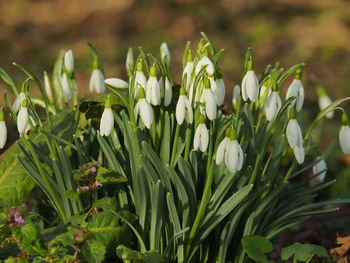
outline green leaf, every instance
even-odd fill
[[[106,252],[106,248],[104,244],[96,240],[88,240],[84,245],[82,248],[82,254],[85,260],[85,262],[94,263],[102,262],[104,260]]]
[[[114,170],[109,169],[104,167],[99,167],[97,173],[96,180],[101,183],[104,184],[111,184],[127,182],[127,178],[118,172]]]
[[[140,252],[133,250],[123,245],[119,245],[116,249],[116,253],[119,258],[120,258],[125,262],[127,261],[136,262],[134,263],[139,262],[141,263],[142,255]]]
[[[318,245],[308,244],[304,244],[297,242],[292,245],[284,248],[283,248],[281,252],[281,259],[283,260],[287,260],[293,257],[298,261],[306,262],[307,261],[313,257],[316,256],[320,258],[329,258],[327,251],[324,247]]]
[[[271,242],[267,239],[266,238],[261,236],[254,235],[252,236],[244,236],[241,240],[242,245],[244,250],[247,254],[249,258],[257,262],[266,263],[271,262],[269,261],[268,261],[265,254],[267,253],[271,253],[273,250],[273,246]]]

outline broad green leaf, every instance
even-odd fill
[[[133,262],[137,263],[137,262],[141,263],[142,255],[140,252],[133,250],[123,245],[119,245],[116,249],[116,253],[119,258],[120,258],[125,262]]]
[[[304,244],[297,242],[292,245],[284,248],[283,248],[281,252],[281,259],[283,260],[287,260],[291,258],[292,257],[296,259],[298,261],[305,262],[315,256],[319,258],[329,258],[327,251],[324,247],[318,245],[308,244]]]
[[[267,239],[264,237],[254,235],[256,236],[244,236],[241,240],[242,245],[244,250],[247,254],[249,258],[250,258],[256,262],[267,263],[271,261],[268,261],[265,254],[267,253],[271,253],[273,250],[273,246],[271,242]]]
[[[84,245],[82,248],[82,254],[84,258],[85,262],[92,263],[98,263],[103,261],[105,257],[106,251],[106,246],[102,243],[96,240],[88,240]]]

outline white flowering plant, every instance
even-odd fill
[[[17,125],[21,137],[16,145],[3,154],[4,174],[11,176],[13,162],[20,161],[22,180],[29,175],[43,192],[58,217],[49,227],[53,227],[59,222],[93,234],[93,239],[84,239],[88,247],[84,256],[93,255],[93,262],[99,262],[106,258],[118,257],[125,262],[244,262],[248,255],[242,237],[259,236],[271,239],[282,231],[298,224],[311,216],[337,210],[337,205],[350,200],[314,201],[317,193],[335,182],[325,179],[327,167],[318,142],[311,137],[320,120],[334,111],[342,112],[342,126],[338,137],[344,154],[350,154],[350,129],[347,114],[340,104],[350,99],[350,96],[327,104],[308,128],[299,126],[298,116],[302,110],[305,90],[301,81],[303,63],[284,69],[278,64],[266,67],[258,79],[255,72],[251,48],[245,55],[242,84],[234,87],[232,101],[224,99],[226,90],[218,59],[224,50],[217,50],[204,33],[193,56],[189,41],[184,50],[182,65],[183,73],[180,81],[175,82],[171,73],[171,55],[166,42],[161,45],[159,58],[139,48],[139,55],[134,59],[133,49],[129,49],[126,62],[128,81],[118,78],[105,78],[102,62],[94,47],[90,45],[93,59],[89,91],[101,94],[97,99],[78,99],[78,89],[75,78],[73,52],[61,52],[55,64],[52,88],[48,74],[44,74],[44,87],[30,71],[17,64],[27,75],[20,92],[10,77],[1,69],[0,76],[12,89],[17,98],[13,105],[5,93],[6,108]],[[7,137],[3,110],[0,114],[0,146],[4,147]],[[40,91],[44,99],[31,97],[28,87],[31,80]],[[91,225],[109,237],[103,242]],[[221,107],[225,101],[233,109],[226,112]],[[286,99],[282,100],[281,91],[287,88]],[[44,115],[39,115],[38,106],[46,110]],[[287,82],[289,76],[295,77],[289,86]],[[312,179],[319,183],[311,184]],[[11,157],[11,163],[5,160]]]

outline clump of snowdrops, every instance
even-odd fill
[[[350,129],[347,114],[339,105],[350,98],[345,98],[332,102],[324,89],[318,88],[321,111],[309,127],[299,125],[298,118],[302,115],[304,98],[309,89],[302,85],[303,62],[285,70],[278,64],[266,66],[258,76],[255,71],[251,48],[247,51],[242,68],[242,84],[234,86],[232,100],[224,95],[233,84],[225,84],[219,62],[223,50],[217,50],[204,33],[195,50],[188,41],[183,54],[181,80],[174,80],[171,74],[171,54],[165,42],[160,46],[160,58],[139,48],[136,57],[132,49],[128,50],[126,64],[128,79],[106,78],[100,57],[92,45],[92,72],[88,90],[101,95],[96,99],[79,99],[72,51],[61,52],[57,59],[51,81],[48,74],[44,73],[44,85],[28,70],[17,64],[28,76],[19,92],[10,77],[3,70],[1,76],[17,96],[13,104],[6,94],[6,108],[17,125],[21,137],[19,144],[22,154],[18,156],[20,163],[46,195],[61,221],[69,225],[72,217],[84,214],[94,201],[107,196],[115,198],[115,205],[107,209],[116,218],[129,226],[133,234],[133,242],[115,247],[117,255],[126,262],[145,259],[149,252],[160,262],[243,262],[246,255],[241,243],[243,236],[259,235],[271,239],[283,230],[298,224],[310,216],[337,210],[333,205],[348,201],[341,200],[314,202],[316,194],[334,182],[325,180],[327,165],[318,142],[312,136],[321,119],[334,117],[334,112],[339,112],[341,117],[339,142],[344,154],[350,154]],[[53,122],[62,111],[73,115],[69,136],[62,136]],[[0,148],[4,147],[6,140],[6,129],[3,110],[0,114]],[[42,99],[33,98],[28,90],[31,80],[42,93]],[[30,136],[33,131],[43,135],[39,146]],[[135,221],[124,217],[124,210],[136,215]],[[41,106],[47,115],[42,116],[36,110]],[[232,110],[222,111],[225,102]],[[43,144],[48,154],[43,154],[40,149]],[[107,172],[96,175],[102,169]],[[309,184],[312,179],[318,184]]]

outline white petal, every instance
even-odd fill
[[[281,107],[281,100],[278,94],[278,92],[272,92],[268,97],[267,102],[266,100],[265,111],[266,119],[269,121],[274,121]]]
[[[186,113],[185,116],[186,119],[189,124],[192,124],[193,120],[193,112],[191,104],[187,98],[188,97],[184,96],[185,110]]]
[[[19,109],[20,111],[21,105],[22,103],[25,98],[25,94],[22,92],[20,92],[20,93],[17,97],[12,106],[13,109],[15,113],[18,113]]]
[[[304,89],[302,85],[302,83],[299,90],[298,97],[296,103],[296,110],[299,112],[302,108],[304,101],[305,94],[304,93]]]
[[[183,123],[185,116],[185,106],[186,108],[184,97],[185,97],[184,95],[180,95],[176,106],[176,114],[175,112],[176,118],[178,125],[181,125]]]
[[[140,106],[140,99],[136,104],[134,108],[134,112],[135,122],[137,122],[138,117],[140,109],[139,110]]]
[[[136,98],[137,96],[138,98],[138,91],[140,87],[140,86],[145,89],[146,89],[147,85],[147,80],[145,75],[142,71],[138,71],[136,72],[135,81],[135,88],[134,86],[135,93],[134,93]]]
[[[74,63],[73,52],[71,50],[67,50],[69,51],[65,52],[64,61],[65,68],[66,68],[68,72],[73,72],[74,70]]]
[[[293,148],[297,145],[301,145],[302,141],[302,135],[300,127],[296,119],[290,119],[287,125],[286,134],[288,142],[291,148]]]
[[[106,80],[105,78],[105,83],[115,88],[119,88],[124,89],[128,88],[128,82],[119,78],[107,78]]]
[[[350,154],[350,127],[346,125],[343,125],[340,130],[339,136],[339,140],[341,148],[344,154]]]
[[[6,121],[0,121],[0,149],[3,149],[6,143],[7,137],[7,128],[5,122]]]
[[[229,144],[228,149],[225,156],[225,161],[226,165],[229,170],[229,171],[234,172],[237,170],[239,162],[238,149],[236,141],[230,141]]]
[[[102,136],[109,136],[111,133],[113,129],[114,125],[114,120],[113,113],[111,108],[105,108],[101,118],[100,125],[100,132]]]
[[[225,137],[220,143],[217,149],[216,156],[216,164],[219,165],[224,159],[225,154],[226,150],[226,146],[229,141],[229,138]]]
[[[207,149],[209,142],[209,133],[207,128],[206,128],[205,124],[199,124],[200,127],[201,125],[200,138],[200,145],[199,147],[202,152],[205,152]]]
[[[188,91],[190,86],[191,86],[192,82],[193,68],[193,62],[187,62],[184,69],[182,76],[182,79],[184,79],[186,75],[186,83],[185,90]]]
[[[239,157],[239,161],[237,169],[238,171],[241,170],[242,166],[243,166],[244,154],[242,149],[239,143],[237,141],[238,153]]]
[[[323,182],[325,178],[327,171],[327,167],[326,163],[324,159],[319,160],[321,158],[318,158],[318,159],[319,161],[313,166],[313,174],[318,176],[315,177],[321,182]]]
[[[223,79],[218,79],[214,82],[213,78],[210,78],[211,86],[212,91],[215,97],[216,102],[218,106],[222,106],[224,102],[225,94],[225,84]]]
[[[160,51],[162,60],[169,65],[171,60],[171,55],[168,47],[166,43],[164,42],[163,42],[160,47]]]
[[[205,104],[206,114],[209,120],[213,120],[216,118],[217,114],[217,106],[214,95],[210,89],[204,89],[204,90],[202,95],[203,101]]]
[[[214,66],[211,60],[206,56],[203,56],[198,62],[195,69],[195,74],[197,75],[202,68],[202,67],[206,66],[206,71],[209,75],[213,75],[214,73]]]
[[[195,132],[193,145],[194,149],[194,150],[198,150],[200,143],[200,133],[201,131],[200,126],[199,124]]]
[[[248,99],[247,90],[246,92],[247,86],[247,73],[246,73],[243,79],[241,84],[242,92],[242,97],[244,101],[247,101]]]
[[[332,102],[332,101],[329,96],[325,95],[323,95],[319,97],[319,106],[321,110],[321,111],[328,107]],[[330,119],[333,118],[334,114],[334,112],[332,111],[326,114],[326,118]]]
[[[251,71],[247,71],[246,76],[247,74],[246,83],[246,92],[250,100],[255,102],[257,100],[259,93],[259,85],[258,80],[256,76],[254,71],[250,70]]]
[[[22,134],[25,130],[27,127],[29,119],[28,112],[28,108],[26,107],[21,107],[18,114],[17,119],[17,128],[19,133]]]
[[[61,84],[65,100],[66,101],[70,100],[72,97],[72,95],[68,80],[67,74],[65,73],[63,73],[61,80]]]
[[[165,92],[164,105],[166,106],[170,105],[172,98],[172,86],[168,78],[166,76],[165,79]]]
[[[300,145],[298,147],[298,145],[293,148],[293,149],[295,157],[298,163],[301,164],[303,163],[305,158],[305,154],[304,147]]]
[[[150,129],[151,126],[153,121],[153,112],[152,108],[148,102],[144,99],[141,99],[140,102],[140,114],[142,121],[147,128]]]
[[[232,101],[233,105],[237,105],[239,101],[240,97],[241,90],[239,85],[235,85],[233,89]]]

